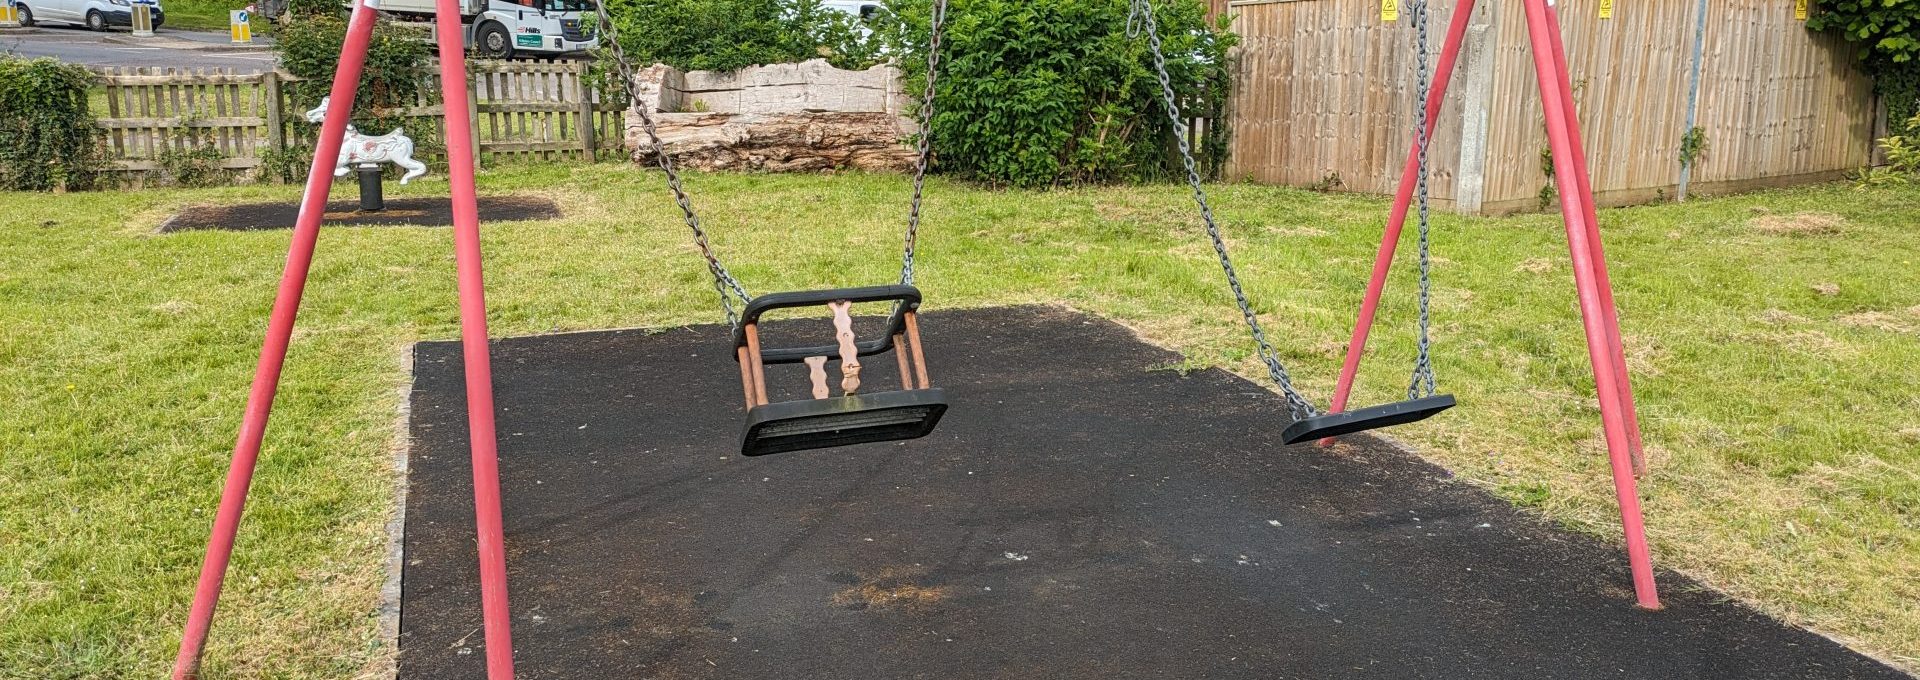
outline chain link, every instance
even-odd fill
[[[1417,231],[1418,253],[1418,320],[1417,355],[1407,392],[1408,400],[1436,394],[1436,381],[1431,363],[1430,320],[1430,228],[1427,102],[1431,87],[1428,69],[1429,43],[1427,0],[1411,0],[1410,5],[1416,36],[1416,111],[1414,131],[1417,154],[1416,194],[1418,203]]]
[[[1268,342],[1241,284],[1209,204],[1188,139],[1188,127],[1181,115],[1172,86],[1150,0],[1132,0],[1126,31],[1130,38],[1145,33],[1161,91],[1163,105],[1173,128],[1178,148],[1193,196],[1235,299],[1249,327],[1260,357],[1267,368],[1271,379],[1281,390],[1293,417],[1297,420],[1317,415],[1315,408],[1293,385],[1289,374]]]
[[[606,6],[606,0],[595,2],[601,38],[612,54],[623,89],[628,91],[630,107],[640,115],[643,130],[656,157],[658,165],[666,175],[669,186],[713,278],[714,288],[719,297],[729,325],[738,325],[739,316],[734,306],[735,297],[742,305],[752,297],[717,257],[710,245],[705,232],[686,192],[673,162],[657,132],[657,128],[646,103],[641,98],[636,87],[632,66],[624,54]]]
[[[913,285],[915,276],[915,259],[918,229],[921,217],[924,181],[930,164],[932,129],[931,123],[934,107],[940,50],[949,0],[935,0],[932,7],[929,47],[927,58],[927,81],[920,108],[918,123],[917,157],[907,231],[905,238],[900,284]]]

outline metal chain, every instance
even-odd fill
[[[1268,342],[1240,282],[1209,204],[1188,140],[1188,127],[1181,115],[1171,83],[1150,0],[1131,0],[1127,31],[1128,37],[1136,37],[1143,31],[1147,37],[1161,91],[1163,104],[1174,131],[1178,148],[1194,198],[1232,292],[1255,341],[1259,355],[1269,371],[1270,377],[1281,390],[1295,420],[1317,415],[1315,408],[1293,385],[1289,374]]]
[[[914,283],[917,234],[921,216],[924,181],[929,166],[932,131],[931,120],[933,116],[940,50],[949,0],[935,0],[932,7],[929,48],[927,56],[927,81],[919,113],[919,137],[917,141],[917,160],[913,182],[913,189],[900,278],[900,284],[910,285]]]
[[[1431,362],[1429,329],[1430,325],[1430,213],[1429,209],[1427,103],[1431,86],[1428,70],[1428,16],[1426,0],[1413,0],[1410,4],[1416,36],[1416,111],[1414,132],[1417,151],[1417,171],[1416,194],[1418,202],[1417,234],[1418,240],[1418,320],[1417,355],[1407,392],[1408,400],[1436,394],[1436,382]]]
[[[606,0],[595,3],[603,43],[609,47],[624,88],[628,93],[631,108],[640,114],[643,129],[655,154],[658,165],[665,173],[669,186],[713,278],[714,287],[730,325],[738,325],[738,314],[734,307],[734,296],[743,304],[752,297],[717,257],[710,245],[673,162],[657,132],[657,128],[645,102],[640,97],[635,84],[632,65],[625,56],[606,6]]]

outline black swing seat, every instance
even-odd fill
[[[800,450],[919,438],[932,432],[948,406],[944,393],[939,387],[819,399],[779,402],[756,406],[749,411],[742,446],[742,455],[755,456]]]
[[[1454,406],[1456,402],[1452,395],[1440,394],[1412,400],[1396,402],[1354,410],[1311,417],[1295,421],[1281,432],[1284,443],[1291,444],[1420,421]]]
[[[753,364],[747,375],[757,375],[761,365],[802,363],[807,357],[838,357],[838,345],[781,348],[761,347],[756,355],[747,349],[762,314],[777,309],[823,305],[836,302],[896,302],[878,338],[854,342],[856,354],[862,357],[900,351],[903,387],[898,390],[863,393],[829,398],[751,404],[741,444],[742,455],[754,456],[865,443],[919,438],[932,432],[949,406],[943,390],[927,386],[923,369],[916,381],[908,382],[908,365],[919,364],[919,336],[914,317],[921,301],[921,292],[909,285],[885,285],[856,288],[773,293],[756,297],[746,304],[733,338],[737,352]]]

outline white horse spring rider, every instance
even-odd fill
[[[348,124],[334,172],[335,177],[348,175],[352,165],[385,162],[391,162],[407,170],[399,182],[404,185],[411,180],[426,173],[426,166],[411,157],[415,144],[399,127],[386,135],[370,136],[359,133],[355,127]],[[305,117],[308,122],[317,124],[322,123],[328,109],[330,97],[323,97],[317,108],[306,112]]]

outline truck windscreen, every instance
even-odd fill
[[[594,12],[594,6],[591,0],[536,0],[536,6],[546,11],[557,12]]]

